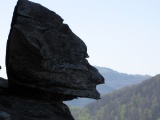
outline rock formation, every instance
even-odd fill
[[[86,58],[88,57],[87,48],[84,42],[77,36],[72,32],[68,25],[63,23],[63,19],[58,15],[54,12],[44,7],[39,4],[31,2],[27,0],[19,0],[15,8],[12,20],[10,34],[7,42],[6,63],[8,82],[0,78],[0,116],[6,119],[17,120],[23,119],[28,120],[40,120],[45,118],[45,120],[73,120],[73,119],[68,108],[62,101],[66,100],[70,100],[78,97],[82,97],[98,99],[100,98],[100,95],[96,89],[96,85],[104,83],[103,77],[99,74],[98,70],[89,64]]]
[[[19,86],[23,86],[43,90],[55,94],[62,94],[67,96],[71,96],[74,98],[78,96],[98,99],[100,96],[96,89],[96,85],[103,83],[103,79],[96,69],[90,65],[86,59],[87,55],[87,48],[84,42],[77,36],[73,33],[67,24],[63,24],[63,19],[55,13],[40,5],[30,2],[27,0],[19,0],[15,9],[11,26],[11,29],[7,45],[6,65],[9,83],[10,87]]]
[[[71,114],[69,109],[62,101],[54,100],[48,100],[42,99],[40,96],[39,98],[29,95],[30,94],[34,95],[33,94],[32,91],[28,91],[28,93],[27,95],[26,93],[27,91],[23,91],[23,88],[21,91],[22,94],[20,95],[16,93],[13,91],[9,90],[7,80],[0,78],[0,120],[74,120],[74,119]],[[35,93],[34,93],[35,95],[37,94]]]

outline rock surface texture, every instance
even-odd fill
[[[15,93],[14,91],[10,91],[8,87],[7,86],[8,84],[6,79],[0,78],[0,120],[74,120],[74,119],[71,114],[69,108],[61,101],[51,100],[53,101],[46,100],[42,98],[38,97],[31,96],[22,91],[20,92],[24,93],[20,95]],[[30,93],[32,92],[27,91]],[[33,96],[33,93],[32,94]]]
[[[67,24],[63,24],[63,20],[60,16],[44,7],[38,4],[31,2],[27,0],[19,0],[15,9],[12,21],[10,34],[7,45],[6,64],[9,83],[10,87],[18,86],[22,86],[34,88],[46,91],[55,94],[61,94],[75,98],[77,96],[81,97],[85,97],[99,99],[100,96],[96,89],[96,85],[104,82],[103,78],[95,68],[90,65],[86,59],[88,57],[87,52],[87,48],[84,42],[77,36],[73,33]],[[68,97],[65,98],[68,99]]]
[[[54,12],[44,7],[39,4],[31,2],[27,0],[18,0],[17,4],[15,8],[12,20],[10,34],[7,42],[6,61],[6,65],[7,71],[8,81],[3,80],[5,79],[0,78],[0,119],[9,120],[74,120],[68,108],[62,101],[69,100],[79,97],[84,97],[88,98],[99,99],[100,95],[96,89],[96,85],[104,83],[104,78],[99,74],[98,70],[89,64],[86,58],[88,57],[87,48],[84,42],[77,36],[72,32],[68,25],[63,23],[63,19],[58,15]]]

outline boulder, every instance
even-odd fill
[[[8,81],[2,78],[0,78],[0,120],[74,120],[74,119],[71,114],[69,109],[62,101],[56,100],[52,100],[48,101],[44,99],[35,99],[35,97],[26,95],[24,91],[24,93],[23,95],[19,95],[12,91],[7,87]],[[23,93],[23,90],[22,91]]]
[[[17,4],[15,8],[12,20],[10,34],[7,42],[6,63],[7,72],[9,85],[9,89],[19,92],[18,94],[21,94],[22,89],[26,91],[31,90],[39,91],[47,94],[50,98],[62,100],[69,100],[78,97],[82,97],[98,99],[100,98],[100,95],[96,89],[96,85],[104,83],[103,77],[99,74],[98,70],[89,64],[86,58],[88,57],[87,48],[84,42],[76,35],[72,31],[67,24],[64,24],[62,18],[54,12],[44,7],[39,4],[26,0],[18,0]]]

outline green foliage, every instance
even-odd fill
[[[89,114],[89,110],[86,108],[78,108],[72,107],[70,108],[74,118],[77,120],[93,120],[92,116]]]
[[[130,86],[132,87],[127,87],[115,92],[105,95],[107,96],[102,97],[102,99],[88,105],[84,108],[80,109],[76,108],[72,108],[72,113],[76,120],[160,120],[160,95],[159,97],[160,89],[160,75],[157,75],[157,76],[138,85]]]
[[[123,120],[124,120],[126,112],[126,106],[127,105],[123,104],[120,109],[120,119]]]
[[[101,107],[100,110],[98,110],[95,117],[93,118],[96,120],[104,120],[105,112],[105,111],[104,107]]]

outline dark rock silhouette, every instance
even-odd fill
[[[63,19],[58,15],[54,12],[44,7],[39,4],[31,2],[27,0],[19,0],[15,8],[12,20],[10,34],[7,42],[6,61],[6,65],[7,71],[8,81],[7,81],[0,77],[0,118],[7,120],[66,120],[74,120],[71,114],[69,108],[61,101],[70,100],[79,97],[83,97],[90,98],[99,99],[100,95],[96,89],[96,85],[104,83],[104,79],[99,73],[97,69],[90,65],[86,59],[88,56],[87,52],[87,48],[84,42],[77,36],[72,32],[68,25],[63,23]]]
[[[35,91],[27,91],[33,96],[26,94],[26,93],[22,88],[21,92],[24,93],[20,95],[15,93],[14,91],[9,90],[8,86],[7,88],[8,82],[8,81],[4,79],[0,78],[0,116],[0,120],[74,120],[74,119],[71,114],[69,109],[66,105],[61,102],[63,101],[53,100],[46,100],[39,97],[40,98],[34,99],[36,98],[32,95],[35,94],[36,96],[36,93],[31,93]]]
[[[96,85],[104,82],[103,78],[95,68],[90,65],[86,59],[87,55],[87,48],[84,42],[77,36],[73,33],[67,24],[63,24],[63,19],[55,13],[40,5],[26,0],[19,0],[15,9],[12,21],[10,34],[7,45],[6,64],[9,83],[11,87],[17,86],[21,86],[43,90],[49,92],[53,94],[62,94],[63,97],[60,99],[65,100],[70,99],[78,97],[85,97],[99,99],[100,95],[96,89]]]

